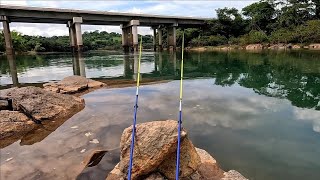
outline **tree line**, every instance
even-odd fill
[[[18,52],[34,51],[37,52],[67,52],[71,51],[70,44],[70,40],[69,36],[51,36],[53,37],[35,36],[24,35],[16,31],[12,31],[11,34],[14,49]],[[98,50],[102,49],[107,50],[114,50],[122,48],[121,41],[121,34],[113,32],[109,33],[105,31],[95,31],[91,32],[84,32],[82,36],[83,36],[83,51],[94,50]],[[144,47],[148,48],[152,48],[152,36],[148,35],[143,36],[143,41]],[[5,52],[5,43],[4,39],[3,32],[0,32],[0,52]]]
[[[292,43],[307,44],[320,42],[320,0],[261,0],[261,1],[251,4],[245,7],[240,11],[235,8],[224,8],[216,10],[217,17],[207,22],[207,26],[199,30],[200,29],[190,29],[185,32],[190,46],[213,46],[231,44],[235,44],[242,45],[256,43]]]
[[[257,43],[269,43],[273,44],[280,43],[297,43],[302,45],[306,45],[312,43],[320,43],[320,0],[262,0],[244,7],[241,11],[235,8],[224,8],[216,10],[217,18],[208,21],[204,27],[200,28],[190,28],[185,30],[185,36],[187,45],[192,46],[208,46],[231,45],[243,45]],[[39,52],[58,51],[56,52],[70,51],[70,42],[68,36],[55,36],[51,37],[33,36],[24,35],[13,30],[12,34],[13,44],[16,51],[35,51]],[[84,50],[113,49],[121,49],[121,34],[112,32],[110,33],[103,31],[96,31],[92,32],[84,32],[83,37]],[[143,43],[145,48],[152,48],[152,36],[147,35],[143,37]],[[4,38],[2,32],[0,32],[0,52],[5,52]],[[180,46],[182,41],[182,29],[177,29],[177,45]],[[164,28],[163,43],[166,47],[166,30]]]

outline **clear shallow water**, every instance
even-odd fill
[[[250,179],[320,179],[320,113],[319,109],[320,87],[320,61],[318,52],[266,53],[246,53],[242,52],[224,53],[213,52],[211,53],[187,53],[186,58],[186,75],[188,79],[184,85],[184,125],[195,145],[206,150],[213,155],[225,170],[236,169]],[[1,149],[1,179],[74,179],[81,171],[81,161],[94,148],[117,148],[123,129],[131,124],[135,90],[134,86],[128,88],[100,89],[83,96],[86,102],[86,108],[74,116],[51,133],[37,141],[26,143],[22,142],[16,142],[11,145]],[[166,53],[159,54],[145,53],[143,59],[143,79],[150,78],[167,79],[171,82],[142,86],[140,90],[138,121],[143,122],[162,119],[177,119],[179,81],[174,80],[179,78],[179,62],[180,56]],[[35,63],[34,57],[17,57],[17,68],[20,83],[32,83],[58,80],[73,73],[72,57],[60,56],[40,56],[42,63]],[[101,54],[84,55],[85,73],[89,78],[125,79],[132,79],[134,72],[134,55]],[[118,155],[116,151],[105,156],[104,163],[78,176],[79,179],[88,179],[90,172],[97,174],[95,179],[104,179],[104,175],[116,164]],[[3,60],[0,62],[1,72],[1,85],[5,87],[5,82],[11,83],[7,62]],[[32,71],[38,73],[41,68],[53,70],[44,71],[44,76],[33,76]],[[93,139],[99,139],[99,144],[89,143]],[[61,76],[53,76],[51,72],[59,72]],[[88,132],[92,132],[90,137],[84,135]],[[84,148],[86,152],[81,153]]]

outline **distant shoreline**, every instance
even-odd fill
[[[231,45],[211,46],[206,46],[192,47],[188,47],[187,50],[190,51],[202,52],[203,51],[215,51],[220,50],[218,51],[238,50],[254,51],[269,50],[320,50],[320,43],[312,43],[309,45],[289,44],[263,44],[257,43],[259,44],[238,45]]]
[[[208,51],[220,51],[239,50],[253,51],[270,50],[306,50],[319,51],[320,49],[320,43],[311,43],[310,45],[292,44],[263,44],[257,43],[259,44],[238,45],[231,45],[209,46],[187,47],[184,49],[187,51],[201,52]],[[29,51],[25,52],[16,52],[16,55],[40,55],[61,54],[68,54],[71,52],[64,51],[60,52],[54,51],[56,52],[42,52]],[[95,50],[83,51],[83,53],[87,53],[94,52],[92,53],[103,52],[119,52],[123,50],[121,49],[109,50],[108,49],[104,50],[99,49],[101,50]],[[2,55],[6,55],[6,53],[4,52],[0,52],[0,56]],[[152,51],[152,49],[144,49],[144,51]],[[177,47],[177,50],[182,49],[179,47]],[[164,48],[162,49],[165,51],[168,49]]]

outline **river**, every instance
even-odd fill
[[[236,169],[251,180],[298,180],[303,179],[316,180],[320,178],[320,51],[275,51],[253,52],[234,51],[232,52],[189,52],[185,54],[185,72],[183,114],[183,125],[188,131],[190,138],[196,146],[206,150],[214,156],[224,170]],[[10,64],[4,56],[0,57],[0,90],[13,86],[40,85],[46,82],[60,80],[69,75],[79,75],[113,84],[113,88],[104,88],[82,95],[86,103],[85,109],[43,136],[19,141],[2,148],[0,154],[1,179],[13,180],[20,179],[94,179],[104,179],[106,175],[119,160],[117,150],[107,154],[100,165],[81,172],[81,160],[95,148],[118,148],[122,131],[132,123],[135,90],[134,86],[117,87],[117,83],[134,82],[137,70],[137,55],[114,52],[97,52],[93,53],[85,53],[81,56],[73,56],[66,54],[27,56],[18,56]],[[177,119],[179,90],[180,53],[156,52],[143,52],[141,68],[143,81],[153,81],[152,84],[144,85],[140,88],[138,122],[169,119]],[[92,143],[92,139],[97,139],[100,143]]]

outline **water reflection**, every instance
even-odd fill
[[[244,87],[252,89],[257,93],[263,95],[280,98],[285,98],[291,101],[294,106],[320,110],[320,59],[319,52],[291,51],[293,52],[262,52],[258,53],[236,52],[223,52],[189,53],[185,53],[185,78],[211,77],[216,78],[214,83],[224,87],[238,84]],[[18,84],[18,76],[20,83],[32,83],[53,81],[60,80],[65,77],[73,74],[78,75],[85,76],[89,78],[121,79],[137,80],[137,72],[138,54],[100,53],[93,53],[91,54],[76,54],[72,57],[66,55],[20,56],[17,57],[17,66],[13,61],[5,62],[0,59],[1,75],[1,85]],[[157,53],[149,52],[143,52],[142,57],[141,69],[142,73],[141,77],[148,79],[179,79],[180,61],[181,57],[180,53],[173,53],[161,52]]]
[[[230,86],[215,85],[215,78],[200,79],[186,80],[184,84],[184,126],[188,131],[190,137],[196,146],[208,150],[218,161],[224,169],[236,169],[251,179],[289,179],[296,180],[306,177],[311,180],[318,180],[320,164],[319,154],[320,150],[320,134],[316,132],[319,122],[320,112],[312,109],[305,109],[292,106],[288,100],[260,95],[251,90],[236,83]],[[134,86],[129,88],[100,89],[83,96],[86,102],[86,108],[67,121],[43,140],[30,146],[20,146],[19,143],[15,143],[1,150],[1,179],[23,179],[27,177],[34,177],[40,174],[42,179],[90,179],[105,179],[106,174],[118,161],[119,154],[105,154],[104,164],[100,164],[96,167],[83,170],[81,162],[93,149],[112,149],[118,147],[122,130],[131,125],[135,90]],[[173,81],[168,83],[156,84],[141,87],[141,91],[138,119],[138,123],[162,119],[177,119],[179,88],[179,81]],[[89,143],[93,139],[99,140],[98,144]],[[14,171],[19,167],[25,167],[18,171]],[[91,135],[86,136],[89,131]],[[10,158],[14,159],[6,162]]]
[[[12,83],[14,87],[18,87],[19,85],[17,70],[15,55],[13,54],[9,54],[8,53],[7,58],[9,64],[10,72],[12,79]]]

